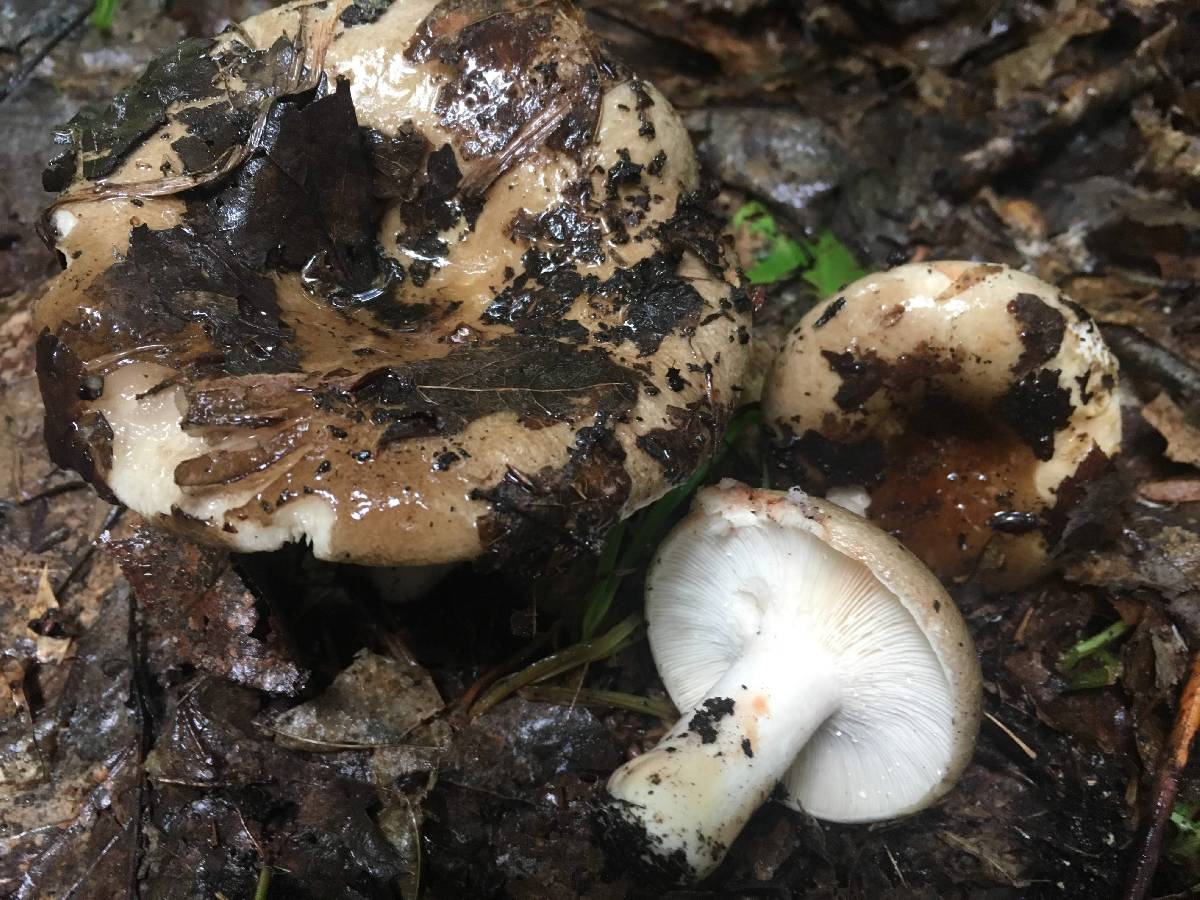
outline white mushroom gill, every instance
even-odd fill
[[[646,585],[649,638],[661,677],[684,716],[655,748],[619,768],[608,784],[618,814],[645,834],[645,856],[685,879],[700,878],[717,865],[752,813],[780,786],[786,803],[818,817],[839,822],[869,822],[917,811],[942,795],[965,762],[963,734],[972,734],[978,705],[976,667],[967,639],[961,683],[956,665],[946,665],[933,644],[961,638],[961,621],[931,575],[932,595],[919,600],[946,612],[949,628],[917,619],[900,597],[877,577],[873,567],[846,553],[814,528],[795,527],[806,515],[786,508],[778,514],[744,496],[792,505],[783,494],[739,489],[710,491],[662,546]],[[822,512],[870,525],[826,504]],[[900,550],[899,566],[920,564]]]

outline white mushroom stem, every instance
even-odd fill
[[[607,786],[623,817],[646,833],[651,854],[663,860],[678,860],[681,850],[692,879],[702,878],[717,866],[754,811],[760,807],[796,760],[804,745],[841,705],[841,688],[832,656],[814,643],[759,633],[698,706],[687,712],[655,748],[625,764],[613,774]]]

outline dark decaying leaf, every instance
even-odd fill
[[[537,703],[514,697],[474,720],[459,733],[443,761],[437,789],[427,800],[425,829],[429,860],[425,881],[434,896],[497,896],[500,884],[509,896],[545,898],[568,896],[621,897],[629,890],[616,874],[606,871],[606,857],[593,839],[594,804],[599,798],[600,778],[581,780],[587,772],[602,776],[618,763],[619,755],[608,729],[587,708]]]
[[[340,18],[343,23],[350,26],[373,22],[389,8],[394,0],[355,0],[341,12]]]
[[[387,747],[401,744],[411,732],[442,709],[443,703],[426,670],[414,664],[379,655],[363,650],[318,697],[269,719],[266,724],[281,745],[302,750]]]
[[[80,637],[63,690],[55,692],[53,703],[36,711],[37,753],[44,768],[35,781],[22,785],[0,784],[0,894],[22,898],[77,896],[93,898],[125,896],[135,858],[139,821],[139,719],[129,704],[133,675],[129,637],[129,600],[127,590],[110,589],[104,598],[94,625]]]
[[[597,349],[578,350],[553,340],[504,335],[485,344],[458,346],[443,356],[372,370],[359,377],[348,387],[354,403],[373,409],[374,422],[383,426],[381,444],[425,434],[453,435],[487,414],[508,411],[532,427],[557,421],[575,421],[595,411],[601,420],[624,414],[636,400],[639,377]]]
[[[110,175],[134,146],[153,130],[167,122],[166,111],[172,103],[197,100],[211,93],[218,69],[216,61],[206,54],[213,42],[203,39],[192,39],[178,44],[152,63],[135,83],[113,99],[112,103],[95,114],[80,113],[67,124],[58,140],[70,146],[64,155],[51,164],[43,180],[47,190],[61,190],[76,170],[77,160],[81,161],[83,178],[96,179]]]
[[[556,3],[497,2],[493,0],[448,0],[437,5],[421,25],[405,53],[413,62],[440,61],[451,73],[438,94],[438,110],[444,127],[460,135],[462,156],[468,160],[478,160],[488,174],[474,176],[472,194],[480,194],[511,164],[542,145],[579,153],[592,139],[599,110],[601,70],[595,49],[582,32],[582,17],[571,5]]]
[[[1089,593],[1056,591],[1043,597],[1026,624],[1023,646],[1015,647],[1004,656],[1005,669],[1028,693],[1036,707],[1038,715],[1053,728],[1073,735],[1109,753],[1125,753],[1130,749],[1131,728],[1125,703],[1117,689],[1108,688],[1072,693],[1067,680],[1058,671],[1057,663],[1060,655],[1079,639],[1089,634],[1091,624],[1096,617],[1112,614],[1103,603]]]
[[[275,268],[298,271],[320,253],[341,284],[355,291],[363,288],[378,274],[375,225],[380,207],[374,196],[372,156],[360,131],[348,83],[340,78],[331,93],[310,103],[283,101],[273,107],[263,139],[264,152],[241,167],[230,185],[220,191],[207,203],[213,226],[231,253],[252,270]]]
[[[286,750],[259,736],[251,722],[259,710],[258,693],[214,680],[202,680],[183,689],[146,764],[151,787],[150,846],[146,867],[150,874],[143,888],[148,896],[172,898],[212,897],[219,891],[230,897],[252,896],[262,867],[271,866],[272,895],[303,898],[391,898],[406,869],[404,861],[367,812],[380,802],[364,754],[340,754],[330,760]]]
[[[1195,641],[1200,634],[1200,535],[1195,530],[1167,524],[1140,534],[1127,529],[1112,549],[1093,553],[1070,566],[1066,577],[1078,583],[1097,586],[1112,592],[1129,592],[1146,589],[1156,592],[1166,600],[1168,610],[1175,621],[1184,629],[1190,641]]]
[[[551,782],[556,775],[584,771],[607,772],[618,763],[617,751],[610,735],[593,712],[584,707],[539,703],[516,698],[500,705],[474,719],[459,732],[443,764],[442,778],[463,786],[502,793],[520,792]]]
[[[1146,770],[1151,771],[1156,767],[1168,732],[1176,695],[1187,672],[1188,652],[1180,633],[1170,621],[1159,603],[1149,601],[1143,605],[1143,613],[1137,628],[1124,646],[1121,654],[1123,665],[1122,682],[1131,701],[1131,716],[1137,749]]]
[[[492,504],[492,511],[480,519],[480,532],[488,552],[481,564],[498,569],[509,567],[518,570],[531,564],[548,566],[551,571],[582,548],[597,553],[604,534],[617,518],[617,514],[629,496],[631,481],[624,466],[625,452],[607,425],[601,424],[581,429],[567,465],[557,469],[549,467],[534,473],[524,473],[510,467],[503,481],[495,487],[474,492]],[[548,533],[559,535],[560,543],[547,564],[543,537]]]
[[[304,684],[306,674],[296,663],[281,632],[280,623],[240,579],[227,552],[190,544],[161,531],[147,528],[112,546],[144,617],[155,657],[151,665],[162,673],[186,663],[213,674],[272,693],[293,694]]]
[[[1151,402],[1142,407],[1141,414],[1163,437],[1167,443],[1164,454],[1168,459],[1193,466],[1200,466],[1200,429],[1190,421],[1184,410],[1174,403],[1167,392],[1163,392]]]

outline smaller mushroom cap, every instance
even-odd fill
[[[781,648],[774,690],[736,700],[733,716],[761,702],[783,708],[782,692],[802,691],[812,705],[826,704],[830,711],[782,778],[788,805],[833,822],[868,822],[916,812],[948,791],[970,758],[980,717],[980,668],[966,626],[938,579],[898,542],[859,516],[795,489],[786,493],[754,489],[729,481],[699,493],[691,513],[662,545],[646,585],[650,645],[661,676],[675,704],[684,712],[699,706],[733,665],[764,642]],[[766,756],[768,749],[749,737],[752,752]]]
[[[775,432],[777,460],[798,483],[831,496],[835,489],[867,503],[868,517],[896,536],[942,578],[959,580],[979,571],[988,585],[1015,587],[1042,575],[1086,482],[1104,471],[1122,442],[1117,363],[1087,312],[1045,281],[1007,266],[967,261],[940,261],[906,265],[864,276],[809,312],[794,329],[775,360],[764,394],[764,415]]]

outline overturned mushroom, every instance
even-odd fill
[[[810,312],[792,332],[768,379],[764,410],[776,433],[778,459],[800,483],[856,508],[898,537],[940,576],[959,579],[979,569],[992,584],[1018,585],[1040,574],[1085,481],[1101,473],[1121,443],[1120,411],[1116,393],[1118,365],[1086,312],[1044,281],[1004,266],[967,262],[911,264],[862,278]]]
[[[318,557],[372,564],[438,564],[491,554],[497,561],[556,546],[590,545],[617,519],[655,499],[699,465],[737,398],[750,312],[699,187],[696,159],[680,119],[660,94],[608,59],[570,4],[470,0],[294,2],[255,16],[212,41],[187,41],[167,53],[103,113],[73,119],[45,181],[61,193],[47,222],[67,266],[38,305],[39,367],[51,454],[111,497],[186,534],[245,552],[308,540]]]
[[[869,822],[916,812],[947,792],[970,759],[980,714],[980,670],[971,640],[960,616],[936,577],[890,536],[839,506],[793,491],[754,490],[729,480],[699,493],[692,511],[662,544],[647,579],[646,604],[650,643],[660,675],[683,716],[655,748],[621,767],[608,782],[614,801],[608,812],[623,846],[633,846],[642,859],[677,880],[699,879],[717,866],[747,820],[779,784],[783,802],[820,818],[841,822]]]

